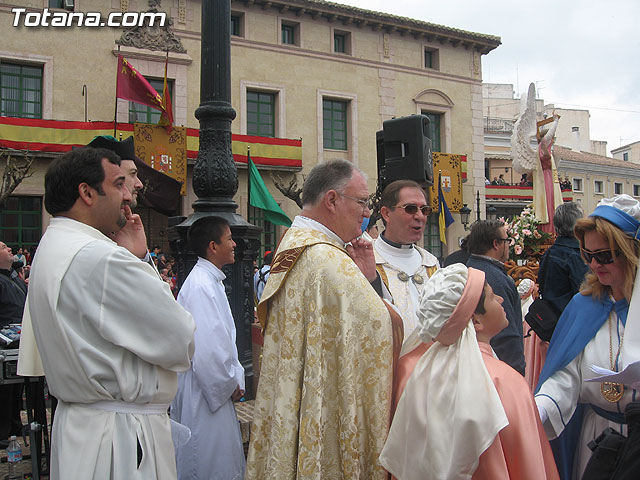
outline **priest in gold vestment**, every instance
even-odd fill
[[[403,338],[401,318],[380,298],[381,282],[376,272],[372,244],[358,238],[363,217],[369,216],[367,183],[363,175],[348,162],[338,160],[317,165],[307,177],[303,190],[303,211],[294,221],[278,248],[258,310],[258,316],[264,329],[263,356],[245,479],[323,479],[386,479],[387,475],[378,458],[385,441],[390,423],[393,367]]]

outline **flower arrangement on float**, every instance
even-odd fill
[[[507,228],[507,235],[511,238],[510,251],[510,259],[519,263],[523,263],[528,259],[532,257],[539,259],[543,245],[548,244],[552,234],[541,232],[538,228],[540,223],[536,218],[534,213],[533,206],[524,208],[520,215],[516,215],[510,220],[501,219],[505,224]]]

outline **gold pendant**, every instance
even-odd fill
[[[418,274],[414,274],[416,275],[413,275],[412,279],[415,285],[422,285],[424,282],[424,280],[422,276]]]
[[[403,282],[408,282],[410,277],[404,272],[400,271],[397,275],[398,279]]]
[[[624,385],[619,383],[607,382],[601,382],[601,392],[603,396],[608,402],[615,403],[619,401],[623,397],[624,391]]]

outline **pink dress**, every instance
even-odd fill
[[[559,479],[558,473],[550,446],[539,417],[533,397],[523,377],[508,365],[494,357],[491,347],[487,344],[479,342],[484,362],[497,390],[509,421],[509,425],[501,430],[491,446],[481,455],[478,467],[472,478],[474,480],[491,480],[510,479],[529,480]]]
[[[542,340],[532,331],[530,336],[524,338],[524,353],[526,365],[525,374],[525,378],[532,392],[534,391],[538,381],[540,373],[544,364],[549,344],[548,342]],[[527,332],[530,327],[526,322],[523,322],[523,332]]]
[[[543,173],[545,188],[546,205],[549,222],[540,225],[540,229],[544,232],[551,233],[555,232],[553,223],[553,219],[555,210],[554,195],[554,188],[553,175],[551,161],[551,142],[549,145],[545,145],[544,139],[539,146],[539,156]]]
[[[491,445],[480,457],[478,467],[472,477],[473,480],[504,480],[508,479],[529,480],[558,480],[559,478],[551,448],[539,418],[537,409],[531,392],[524,378],[507,364],[494,357],[490,345],[478,342],[483,360],[499,395],[510,425],[501,430]],[[399,398],[418,360],[430,345],[422,344],[416,349],[400,358],[394,385],[397,389],[396,394]]]

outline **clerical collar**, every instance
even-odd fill
[[[380,235],[380,236],[384,242],[393,247],[401,249],[412,249],[414,246],[414,244],[402,244],[394,242],[388,239],[384,236],[384,232],[383,231]]]
[[[292,223],[292,227],[307,228],[318,231],[324,234],[344,247],[346,244],[338,235],[323,224],[315,220],[305,216],[301,215],[297,215]]]

